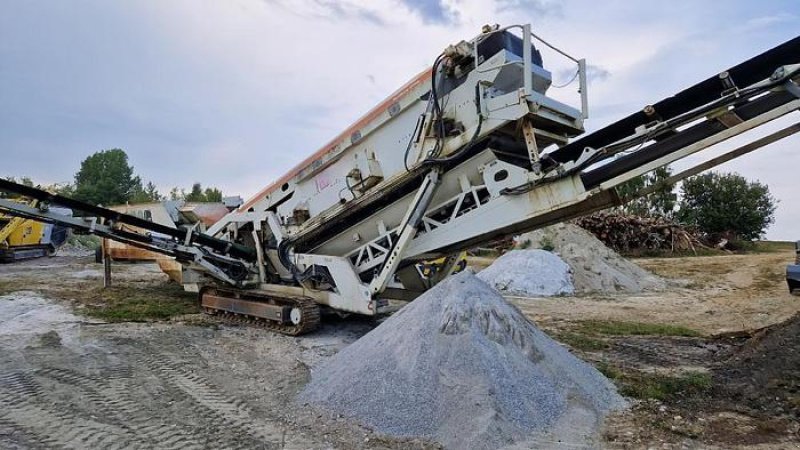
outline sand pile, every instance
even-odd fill
[[[666,288],[666,281],[621,256],[606,246],[592,234],[573,224],[566,223],[555,225],[521,235],[518,239],[519,245],[552,250],[572,268],[574,288],[578,293],[603,292],[607,293],[622,292],[636,293],[646,290],[657,290]]]
[[[594,442],[600,421],[611,410],[623,407],[624,402],[610,382],[591,366],[581,361],[539,330],[492,288],[466,270],[442,282],[356,342],[334,356],[312,372],[312,379],[297,400],[358,420],[380,432],[396,436],[414,436],[431,438],[450,448],[498,448],[513,444],[536,448],[565,440],[581,447]]]
[[[569,265],[552,253],[544,250],[513,250],[501,256],[488,267],[479,273],[477,276],[503,293],[524,296],[543,296],[572,295],[575,290],[572,279],[572,271]]]

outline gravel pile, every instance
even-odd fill
[[[312,371],[312,380],[300,394],[297,400],[359,421],[380,432],[395,436],[432,438],[450,448],[468,449],[497,448],[513,445],[517,448],[537,448],[568,443],[581,447],[596,444],[598,428],[603,417],[610,411],[626,405],[612,384],[591,366],[581,361],[539,330],[492,288],[468,270],[442,282],[363,337]]]
[[[666,282],[662,279],[616,253],[590,233],[574,224],[565,223],[555,225],[521,235],[517,240],[520,246],[537,249],[543,248],[554,252],[571,267],[575,291],[579,293],[599,292],[606,293],[626,292],[636,293],[648,290],[660,290],[666,288]]]
[[[570,266],[553,253],[543,250],[513,250],[503,255],[488,267],[479,273],[477,276],[504,293],[523,296],[543,296],[572,295],[575,290],[573,284]]]

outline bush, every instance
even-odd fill
[[[680,221],[696,226],[707,235],[725,237],[731,240],[739,239],[750,240],[760,237],[774,221],[774,214],[776,207],[776,201],[769,191],[767,186],[757,182],[750,182],[740,175],[731,173],[722,174],[712,172],[690,178],[683,182],[681,204],[677,216]]]

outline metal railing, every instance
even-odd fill
[[[525,94],[527,95],[533,92],[533,81],[532,38],[566,58],[575,63],[577,67],[577,76],[579,83],[579,90],[581,105],[580,111],[583,119],[589,118],[588,109],[588,90],[587,69],[586,60],[576,58],[551,44],[531,31],[531,24],[517,25],[512,25],[488,31],[475,40],[475,44],[473,49],[476,66],[478,61],[478,47],[481,41],[491,34],[502,32],[512,29],[518,28],[522,31],[523,45],[523,53],[522,57],[524,66],[524,86]]]

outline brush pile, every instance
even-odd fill
[[[691,252],[695,254],[698,248],[706,248],[696,232],[668,219],[661,217],[647,217],[604,212],[600,212],[589,216],[582,217],[576,221],[577,225],[592,233],[607,246],[620,253],[637,255],[651,251],[662,251],[684,253]]]

